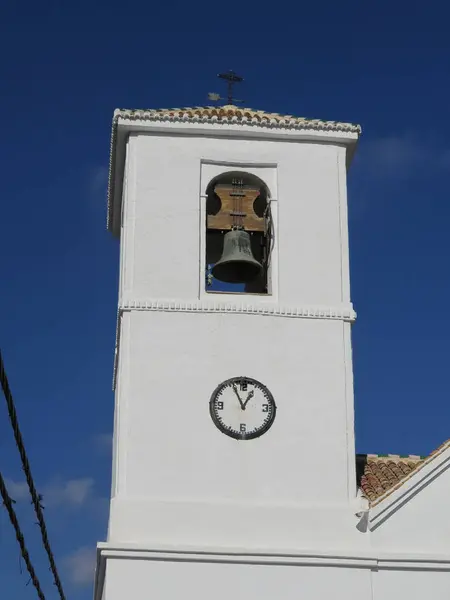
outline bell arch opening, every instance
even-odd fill
[[[209,292],[259,294],[269,294],[269,276],[270,256],[273,243],[273,227],[270,209],[270,193],[265,183],[258,177],[249,173],[237,171],[229,171],[211,180],[206,190],[206,223],[205,290]]]

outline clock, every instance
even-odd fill
[[[254,379],[247,377],[234,377],[219,384],[212,394],[209,405],[211,418],[218,429],[223,433],[237,440],[248,440],[256,438],[267,432],[274,422],[276,411],[276,406],[273,396],[266,386]]]

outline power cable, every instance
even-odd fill
[[[0,350],[0,383],[7,403],[8,413],[13,430],[16,443],[21,459],[23,469],[31,496],[41,533],[42,541],[48,557],[50,565],[50,569],[54,578],[54,583],[59,592],[60,600],[66,600],[59,575],[56,566],[53,553],[50,546],[48,535],[41,504],[41,497],[36,490],[31,472],[30,466],[25,449],[23,439],[19,427],[17,415],[12,395],[9,386],[4,366],[2,355]]]
[[[22,555],[32,582],[37,591],[38,596],[40,600],[46,600],[33,566],[31,562],[22,531],[21,530],[16,514],[13,507],[13,502],[8,493],[4,479],[0,472],[0,493],[3,499],[3,503],[8,513],[10,521],[14,528],[16,534],[16,538],[19,544]]]

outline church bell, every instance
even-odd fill
[[[246,231],[237,229],[233,229],[225,234],[224,238],[223,251],[221,258],[212,269],[212,275],[219,280],[228,283],[246,283],[253,280],[262,272],[263,268],[261,264],[254,258],[251,248],[250,234]]]

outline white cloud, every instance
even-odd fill
[[[44,492],[44,498],[54,506],[62,505],[69,506],[82,506],[91,497],[94,484],[94,480],[89,477],[82,479],[70,479],[67,481],[59,483],[53,483],[47,486]]]
[[[81,586],[91,584],[93,583],[96,563],[96,549],[89,546],[82,546],[64,559],[64,565],[67,571],[68,577],[73,584]]]
[[[93,442],[95,446],[99,453],[106,454],[110,454],[112,450],[113,437],[111,433],[101,433],[93,436]]]
[[[5,481],[8,492],[10,496],[13,500],[17,501],[25,499],[30,495],[28,485],[26,481],[20,482],[16,482],[12,480],[7,480]]]
[[[108,168],[105,166],[101,166],[92,169],[89,176],[89,188],[92,194],[106,194],[108,175]]]
[[[378,138],[361,139],[361,144],[356,153],[355,164],[359,165],[361,169],[360,177],[381,182],[387,178],[394,180],[404,180],[441,171],[448,171],[450,167],[450,150],[442,142],[431,135],[412,133],[398,133]]]
[[[399,134],[371,140],[361,144],[361,159],[372,174],[382,176],[398,176],[402,177],[415,172],[416,168],[429,163],[430,157],[430,148],[425,142],[420,140],[409,134]]]
[[[82,478],[58,482],[53,482],[44,487],[42,492],[45,504],[55,506],[64,506],[79,507],[86,503],[92,495],[94,484],[93,478]]]
[[[42,496],[42,502],[44,506],[60,506],[76,508],[83,506],[92,498],[93,494],[94,480],[91,478],[81,478],[64,481],[56,480],[41,487],[37,486],[37,490]],[[29,495],[28,487],[26,482],[16,482],[12,480],[8,480],[7,485],[10,496],[16,501],[26,499]]]

